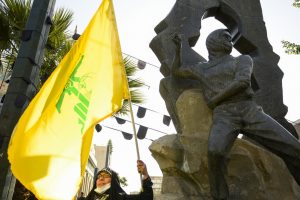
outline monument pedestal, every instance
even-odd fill
[[[176,134],[164,136],[153,142],[149,148],[153,156],[157,161],[163,173],[162,194],[156,197],[156,200],[201,200],[199,199],[208,200],[212,199],[210,195],[210,188],[208,178],[207,155],[207,143],[209,132],[212,122],[212,114],[210,109],[206,106],[200,90],[195,89],[185,91],[181,94],[176,103],[177,110],[182,129],[182,134]],[[245,140],[237,139],[228,157],[228,172],[226,176],[230,194],[230,200],[289,200],[300,199],[300,188],[291,175],[284,162],[279,157],[268,151]]]

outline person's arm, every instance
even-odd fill
[[[241,92],[249,87],[251,87],[251,76],[253,68],[253,62],[251,57],[247,55],[242,55],[237,58],[237,64],[236,62],[237,67],[236,70],[235,78],[231,84],[221,92],[212,98],[208,103],[208,107],[213,108],[217,105],[222,101],[240,92]]]
[[[85,200],[93,200],[94,194],[93,189],[92,189],[85,198]]]
[[[153,200],[153,191],[152,186],[153,184],[150,177],[148,173],[147,167],[143,161],[139,160],[137,162],[137,168],[139,173],[142,174],[142,180],[143,178],[142,185],[143,189],[141,193],[140,194],[140,199],[143,200]]]
[[[137,160],[137,167],[138,173],[140,173],[143,177],[142,176],[143,180],[144,180],[148,178],[149,176],[147,168],[145,164],[142,160]]]
[[[173,41],[175,45],[175,56],[173,61],[171,70],[172,74],[176,77],[182,78],[193,79],[198,79],[197,75],[196,74],[193,70],[193,66],[188,66],[183,63],[182,58],[183,43],[187,42],[189,41],[183,41],[185,40],[183,36],[184,35],[176,34],[175,34],[172,40],[174,40]]]
[[[140,160],[137,161],[137,166],[138,172],[142,174],[143,178],[142,183],[142,190],[139,194],[129,195],[126,196],[125,200],[153,200],[153,191],[152,186],[153,184],[147,170],[147,168],[144,162]]]

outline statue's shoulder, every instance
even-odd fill
[[[251,56],[249,55],[241,55],[235,58],[238,63],[243,64],[251,63],[252,65],[253,61],[253,60]]]

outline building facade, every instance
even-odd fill
[[[99,169],[101,169],[105,166],[107,162],[106,161],[110,159],[105,157],[108,155],[107,154],[107,146],[102,146],[92,145],[91,148],[87,165],[85,171],[85,172],[80,189],[78,191],[76,198],[83,192],[85,198],[87,195],[91,190],[93,186],[95,181],[96,181],[95,176]]]
[[[153,183],[153,190],[154,196],[157,195],[161,194],[162,186],[162,178],[164,177],[158,176],[151,176],[151,179]]]

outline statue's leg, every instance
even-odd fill
[[[214,199],[228,199],[229,195],[228,187],[226,182],[225,175],[227,174],[227,170],[226,157],[230,150],[238,134],[233,128],[238,127],[233,123],[234,119],[229,116],[224,116],[224,113],[227,115],[227,112],[223,112],[218,112],[214,111],[213,116],[213,123],[210,134],[208,142],[208,164],[209,178],[211,190],[211,194]]]
[[[259,107],[254,104],[251,104],[245,116],[244,121],[246,125],[243,129],[246,135],[246,136],[262,145],[269,150],[282,158],[285,162],[288,168],[298,184],[300,186],[300,145],[299,141],[282,126],[278,123],[272,118],[268,115],[263,112],[260,107]]]
[[[285,116],[279,116],[278,118],[274,118],[273,116],[273,118],[286,129],[295,137],[298,139],[299,139],[299,136],[294,126],[283,117]]]

